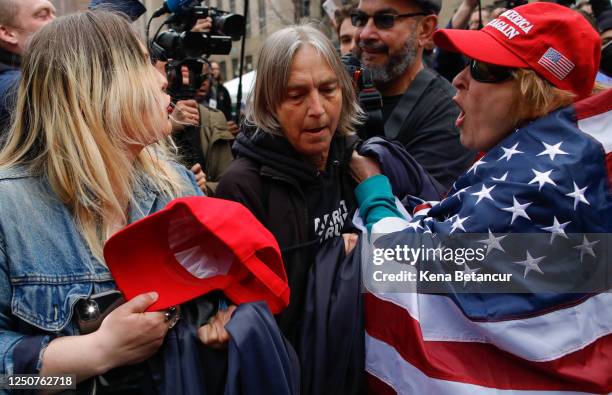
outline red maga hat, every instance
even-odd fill
[[[517,7],[506,11],[478,31],[471,30],[441,29],[434,34],[434,41],[437,46],[445,50],[462,53],[470,58],[492,64],[516,68],[526,68],[531,69],[558,88],[571,91],[581,98],[591,95],[601,56],[601,41],[598,34],[582,15],[561,5],[545,2],[537,2]]]
[[[185,302],[214,290],[221,290],[235,304],[265,300],[274,314],[283,310],[289,303],[289,288],[278,244],[274,237],[254,216],[248,209],[236,202],[206,197],[184,197],[172,201],[162,210],[129,225],[112,236],[104,245],[104,257],[118,287],[128,300],[142,293],[156,291],[160,298],[147,310],[152,311],[165,309]]]

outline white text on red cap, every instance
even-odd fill
[[[509,23],[500,19],[494,19],[486,25],[494,28],[499,31],[510,40],[522,33],[519,30],[519,29],[526,34],[529,33],[533,26],[529,21],[524,18],[524,17],[514,10],[508,10],[500,15],[500,18],[503,17],[512,23]]]

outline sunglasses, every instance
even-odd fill
[[[393,27],[395,23],[396,19],[403,18],[413,17],[418,16],[424,16],[429,15],[429,13],[423,12],[414,13],[398,14],[390,14],[384,13],[369,15],[363,12],[359,11],[353,11],[350,15],[352,25],[355,27],[365,27],[367,24],[370,18],[373,18],[375,26],[380,29],[389,29]]]
[[[481,62],[470,58],[469,63],[469,68],[472,78],[477,81],[485,83],[500,83],[512,78],[512,73],[515,69],[502,66],[493,65],[488,63]]]

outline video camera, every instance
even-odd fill
[[[529,2],[526,0],[495,0],[493,4],[493,8],[501,8],[510,9],[523,5],[527,4]]]
[[[232,41],[238,40],[244,35],[245,29],[244,16],[219,10],[213,7],[203,7],[199,5],[202,0],[167,0],[162,7],[153,13],[149,25],[152,19],[166,13],[171,14],[160,27],[150,44],[150,53],[154,60],[167,61],[166,70],[168,81],[168,92],[175,100],[194,99],[203,79],[201,75],[203,62],[199,59],[214,54],[229,54],[232,47]],[[212,26],[209,32],[191,32],[198,20],[211,17]],[[182,71],[183,66],[189,70],[189,80],[188,84],[183,84]],[[161,28],[166,25],[170,28],[160,33]]]
[[[342,62],[354,83],[360,105],[366,113],[367,117],[365,123],[358,128],[358,135],[364,140],[373,136],[384,134],[384,126],[382,116],[382,97],[380,93],[374,86],[371,74],[369,70],[361,65],[358,59],[349,53],[341,57]]]

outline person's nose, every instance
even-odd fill
[[[469,85],[469,79],[468,75],[469,71],[469,66],[467,66],[453,79],[452,84],[457,90],[464,90],[468,89]]]
[[[362,41],[371,40],[379,40],[378,32],[378,28],[374,25],[374,18],[370,17],[364,27],[359,28],[355,36],[358,40]]]
[[[310,94],[309,101],[308,116],[319,117],[321,116],[326,112],[323,106],[322,99],[318,91],[314,91]]]
[[[161,88],[164,92],[167,90],[168,85],[168,81],[166,76],[165,73],[160,72],[156,67],[155,69],[156,73],[156,77],[157,81]]]

